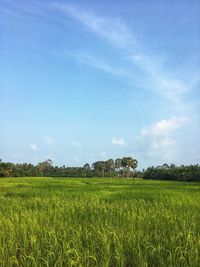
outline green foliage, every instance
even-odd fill
[[[58,177],[89,177],[87,178],[96,177],[114,177],[118,174],[120,169],[121,176],[126,177],[133,177],[133,171],[137,166],[137,160],[133,159],[129,157],[124,157],[120,162],[120,168],[117,164],[115,167],[115,163],[113,159],[110,159],[106,161],[98,161],[93,163],[91,168],[87,162],[83,167],[71,167],[61,166],[63,167],[53,166],[52,160],[48,159],[46,161],[38,163],[36,166],[29,164],[25,163],[21,164],[7,163],[0,161],[0,177],[10,177],[8,176],[17,177],[33,176]],[[122,167],[122,161],[124,165]]]
[[[185,181],[195,181],[200,182],[200,165],[183,166],[178,167],[173,164],[169,165],[165,163],[161,166],[154,167],[150,167],[145,170],[139,171],[134,169],[137,167],[138,161],[130,157],[124,157],[121,159],[119,158],[114,161],[112,158],[106,161],[100,161],[94,162],[91,167],[87,162],[83,167],[79,167],[53,166],[53,162],[49,159],[43,162],[39,163],[35,166],[31,164],[24,163],[22,164],[6,163],[0,160],[0,177],[10,177],[40,176],[47,177],[78,177],[88,178],[97,177],[118,177],[122,178],[131,177],[148,179],[153,180],[162,180]]]
[[[104,177],[106,167],[106,163],[103,161],[98,161],[94,163],[93,162],[92,167],[93,167],[95,176],[100,177]]]
[[[24,163],[20,164],[7,163],[0,161],[0,177],[20,177],[33,176],[58,177],[93,177],[94,173],[91,169],[89,164],[86,164],[82,167],[69,167],[63,166],[59,167],[57,166],[53,166],[53,162],[49,159],[47,160],[39,163],[35,166],[31,164]]]
[[[169,267],[173,266],[182,267],[199,267],[200,257],[200,230],[199,226],[200,216],[200,206],[199,202],[200,192],[199,184],[163,181],[153,181],[138,179],[73,179],[51,178],[8,178],[0,180],[0,267],[18,266],[23,267],[34,266],[41,267],[45,266],[102,267],[148,267]]]
[[[163,164],[163,166],[153,167],[149,167],[144,173],[144,179],[161,180],[166,180],[185,181],[193,181],[200,182],[200,167],[199,165],[195,165],[185,166],[183,165],[179,167],[177,167],[173,164],[170,165],[170,166],[166,164]]]

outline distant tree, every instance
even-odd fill
[[[110,159],[105,162],[106,166],[106,168],[108,171],[110,177],[111,177],[111,173],[113,172],[115,167],[115,163],[113,159]]]
[[[170,166],[166,163],[164,163],[162,167],[166,169],[168,169]]]
[[[106,169],[106,165],[104,161],[98,161],[92,164],[92,165],[94,169],[94,172],[98,175],[96,176],[104,177],[105,169]]]
[[[53,167],[52,168],[53,161],[50,159],[45,160],[44,162],[38,163],[38,165],[36,167],[39,173],[39,174],[43,176],[43,175],[47,175],[48,177],[48,175],[51,171]]]
[[[137,167],[138,163],[138,161],[137,160],[130,157],[123,157],[122,162],[122,164],[121,164],[123,168],[124,172],[124,176],[127,177],[129,177],[131,172],[133,173],[133,170]]]
[[[172,164],[166,168],[166,166],[151,167],[147,168],[145,172],[144,173],[144,179],[164,180],[184,181],[193,181],[200,182],[200,166],[198,165],[194,165],[186,166],[182,165],[179,167],[178,167],[173,164]]]
[[[134,177],[141,178],[143,178],[144,172],[139,170],[138,170],[134,172]]]
[[[122,176],[120,174],[120,170],[122,167],[122,159],[118,158],[115,160],[115,168],[118,174],[118,176]]]
[[[87,162],[83,167],[83,168],[87,173],[87,171],[91,171],[91,168],[89,164]]]
[[[14,170],[15,164],[11,163],[10,162],[6,163],[1,160],[0,163],[0,177],[7,177],[12,176],[13,170]]]

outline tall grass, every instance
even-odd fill
[[[32,266],[67,266],[90,267],[94,266],[105,267],[125,266],[129,267],[134,266],[145,267],[182,266],[200,267],[200,188],[198,184],[190,183],[149,181],[124,179],[75,179],[43,178],[10,178],[8,179],[0,179],[0,266],[4,267],[15,266],[25,267]]]

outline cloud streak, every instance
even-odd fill
[[[121,49],[126,55],[127,60],[132,64],[137,67],[143,72],[144,72],[148,81],[150,85],[151,90],[155,91],[159,93],[166,98],[173,102],[177,103],[181,95],[185,94],[188,91],[200,80],[195,76],[192,82],[186,81],[181,80],[176,78],[172,78],[170,72],[166,70],[160,62],[155,56],[151,56],[143,51],[140,44],[136,40],[134,35],[126,24],[124,24],[119,18],[114,18],[100,17],[89,11],[84,11],[78,8],[71,5],[56,3],[50,5],[51,8],[57,10],[64,12],[68,16],[78,21],[87,28],[98,37],[103,39],[110,43],[113,47]],[[101,61],[93,61],[89,58],[86,57],[84,61],[82,57],[82,62],[83,62],[107,72],[118,75],[122,75],[122,72],[117,70],[115,66],[111,68],[106,65],[101,63]]]
[[[50,5],[51,8],[63,11],[64,12],[68,15],[75,19],[76,19],[87,27],[99,36],[105,39],[111,43],[113,44],[114,43],[118,46],[123,48],[127,48],[127,45],[131,47],[135,44],[134,39],[130,31],[126,25],[122,23],[119,19],[113,18],[105,18],[97,16],[93,13],[88,11],[83,11],[80,9],[73,7],[75,6],[64,4],[54,3]]]

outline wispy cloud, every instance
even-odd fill
[[[150,89],[159,93],[163,96],[172,101],[177,103],[179,97],[188,91],[199,82],[198,75],[193,75],[192,81],[188,80],[184,81],[178,78],[174,78],[170,71],[165,68],[163,63],[156,56],[148,54],[144,51],[143,46],[138,43],[133,33],[126,24],[122,22],[119,18],[102,17],[96,15],[90,11],[83,10],[71,5],[66,4],[54,3],[49,6],[53,9],[60,10],[72,18],[78,21],[98,37],[103,39],[110,43],[113,47],[121,49],[125,54],[128,61],[145,73],[146,80],[148,80],[149,86]],[[97,61],[92,60],[87,55],[85,58],[81,58],[82,62],[83,62],[100,69],[104,71],[119,75],[124,73],[120,71],[115,66],[111,67],[104,64],[99,60]]]
[[[56,2],[49,4],[44,4],[36,2],[30,7],[26,7],[19,3],[15,4],[19,9],[31,14],[44,16],[54,21],[56,17],[48,12],[46,7],[54,11],[58,11],[62,12],[73,19],[79,21],[81,25],[89,29],[91,33],[107,42],[115,48],[120,50],[124,53],[123,58],[127,60],[134,67],[138,68],[143,74],[144,79],[138,79],[142,88],[146,81],[146,90],[153,90],[177,105],[180,100],[181,96],[196,86],[200,80],[200,75],[199,70],[195,70],[180,69],[177,73],[181,73],[181,77],[179,74],[174,74],[173,70],[167,68],[164,63],[158,55],[151,54],[148,49],[147,45],[139,43],[135,33],[122,19],[115,17],[110,17],[100,16],[89,10],[85,10],[73,4],[69,4]],[[71,56],[73,55],[74,59],[108,73],[118,76],[123,76],[128,80],[130,85],[134,84],[136,77],[134,77],[133,69],[131,68],[123,70],[119,68],[117,64],[110,64],[101,58],[95,57],[88,52],[88,53],[77,51],[71,51]],[[188,74],[186,75],[182,75],[183,72]]]
[[[114,18],[105,18],[97,16],[93,13],[89,11],[84,11],[75,7],[71,5],[56,3],[54,3],[49,6],[52,8],[60,10],[71,16],[71,17],[76,19],[86,26],[99,36],[103,38],[106,38],[109,42],[114,43],[119,46],[123,48],[134,45],[134,39],[128,27],[119,20],[120,19]]]
[[[115,145],[120,146],[124,146],[125,145],[125,141],[124,138],[117,138],[113,137],[112,140],[112,144]]]
[[[85,52],[75,51],[69,51],[71,52],[66,52],[62,53],[62,56],[65,55],[72,57],[76,60],[87,65],[103,71],[107,73],[116,75],[123,76],[127,77],[128,75],[126,71],[120,68],[115,67],[104,60],[95,55],[93,55],[84,51]]]
[[[29,148],[33,151],[38,151],[38,148],[36,144],[30,144]]]

